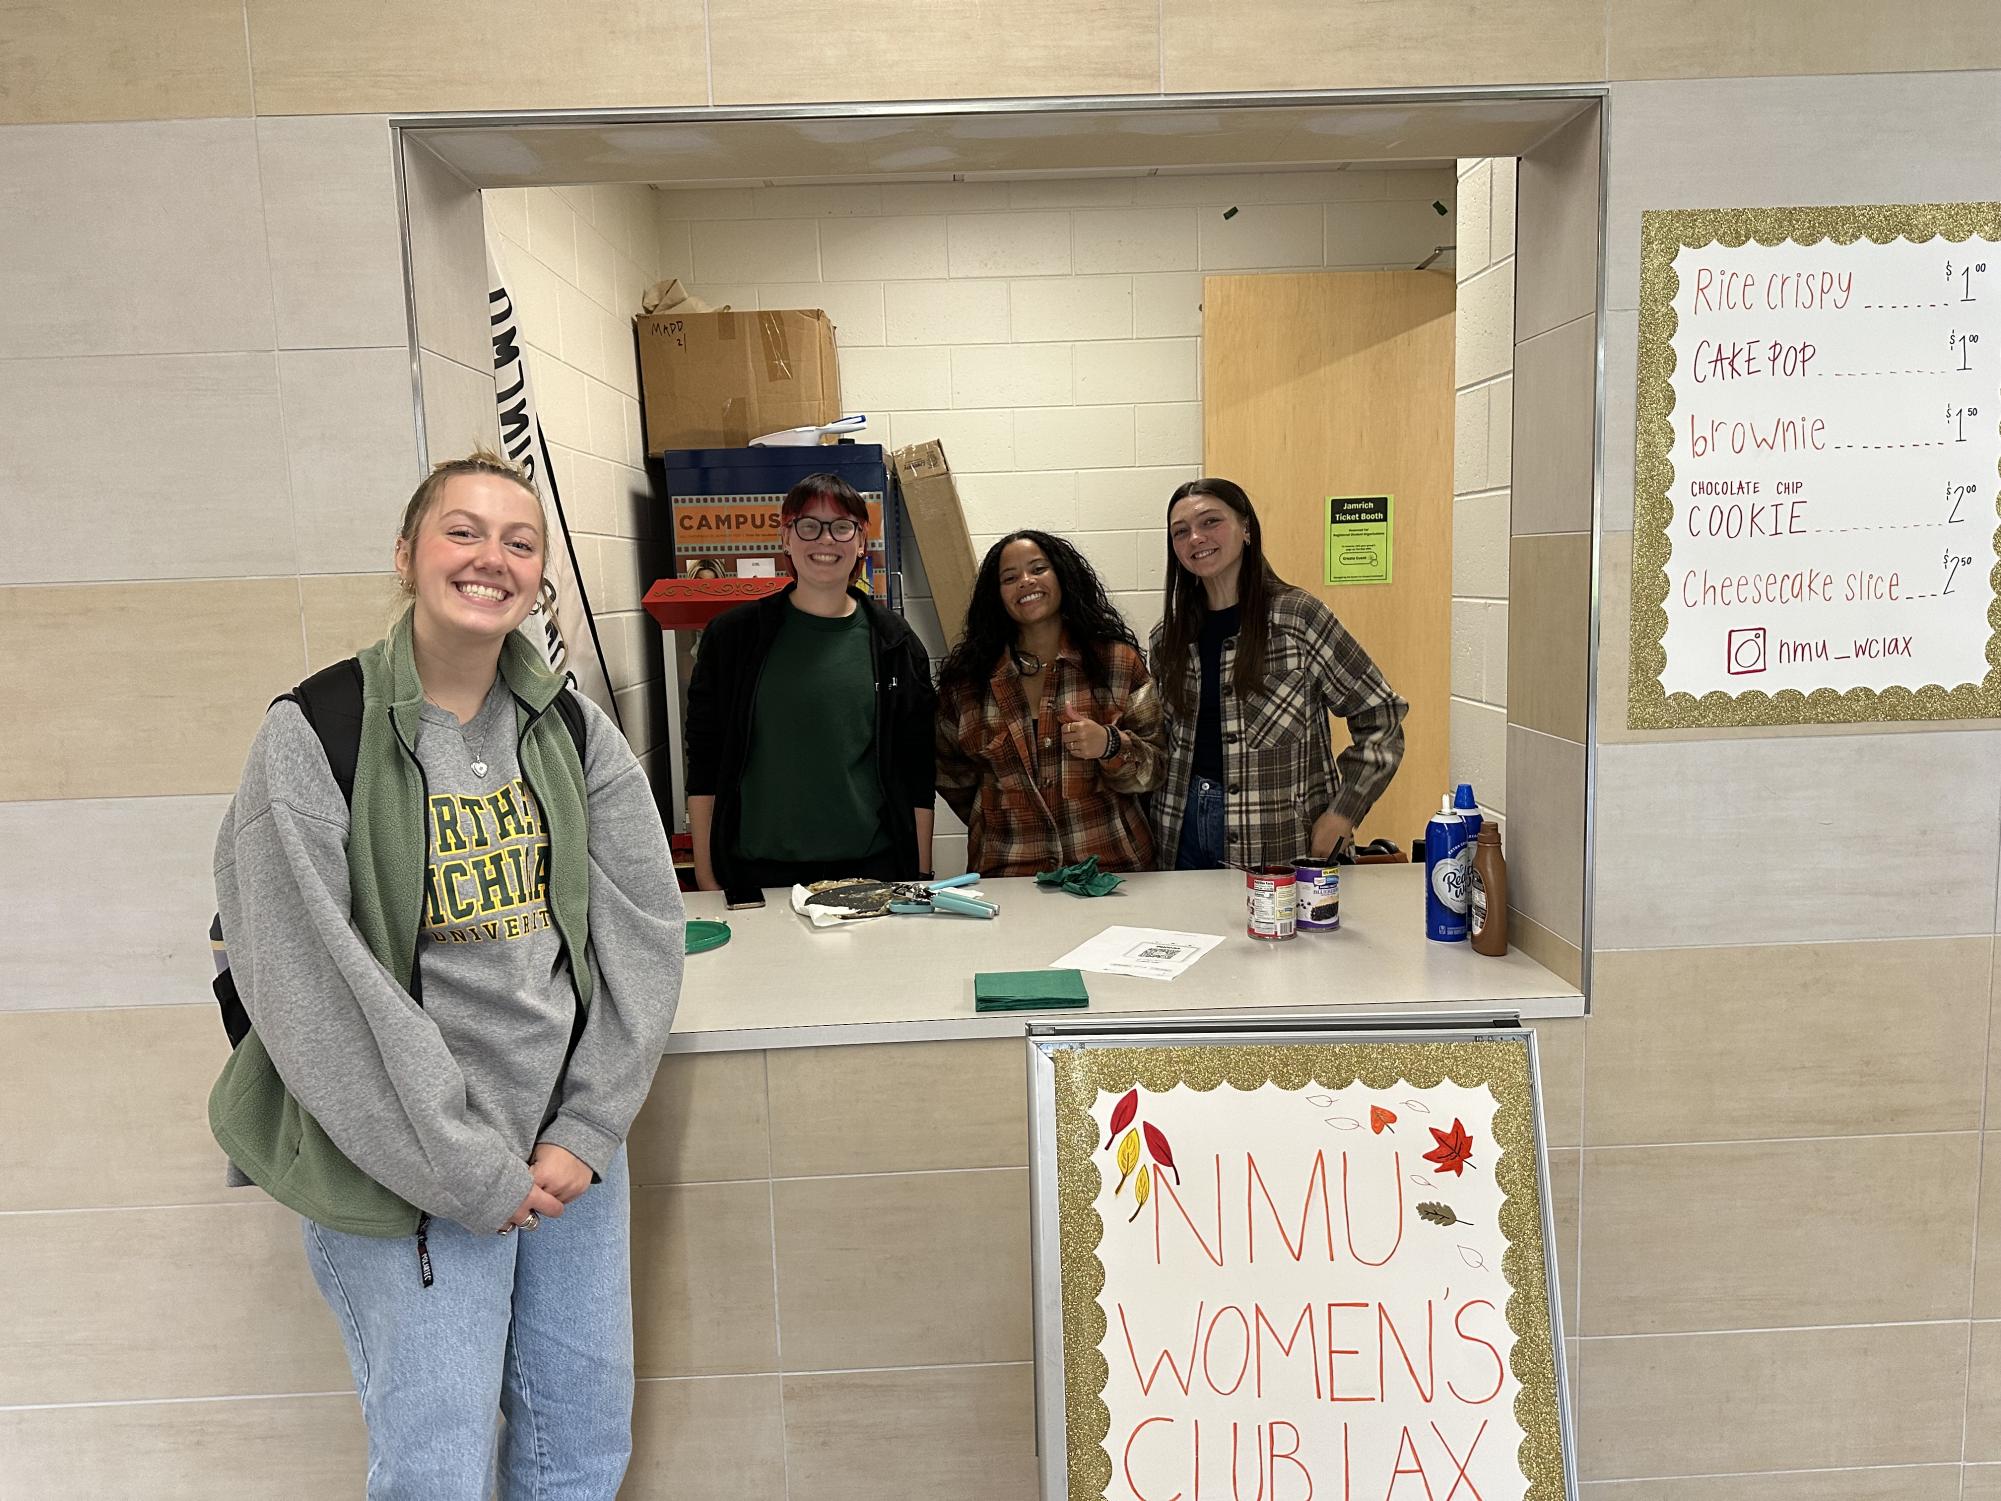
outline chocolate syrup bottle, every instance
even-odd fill
[[[1469,881],[1470,893],[1469,927],[1472,947],[1475,952],[1490,956],[1504,956],[1508,949],[1508,890],[1506,869],[1498,824],[1483,822],[1474,845]]]

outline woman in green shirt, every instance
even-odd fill
[[[867,540],[867,504],[845,480],[820,473],[795,484],[781,507],[782,545],[794,579],[785,591],[723,614],[705,631],[690,687],[687,727],[689,814],[698,882],[703,889],[745,890],[780,887],[839,875],[913,879],[929,873],[935,793],[928,653],[902,619],[854,590]]]

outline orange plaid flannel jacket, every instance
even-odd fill
[[[1086,679],[1080,654],[1067,643],[1050,666],[1040,701],[1031,707],[1015,663],[1005,654],[981,692],[958,682],[940,693],[936,740],[938,791],[968,827],[968,867],[990,877],[1029,875],[1096,855],[1105,869],[1127,871],[1152,869],[1155,848],[1140,797],[1158,784],[1165,744],[1161,706],[1141,654],[1119,642],[1105,647],[1108,687],[1096,688]],[[1086,761],[1063,752],[1059,726],[1072,715],[1119,727],[1121,752],[1108,762]]]

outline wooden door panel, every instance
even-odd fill
[[[1204,287],[1204,471],[1242,484],[1259,510],[1268,558],[1281,576],[1326,601],[1410,704],[1405,758],[1397,777],[1364,824],[1364,837],[1386,835],[1407,848],[1449,787],[1450,607],[1455,285],[1450,276],[1430,272],[1317,273],[1207,276]],[[1392,581],[1385,585],[1327,585],[1324,580],[1325,501],[1334,495],[1393,495]],[[1349,742],[1338,720],[1333,729],[1337,750]]]

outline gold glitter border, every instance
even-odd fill
[[[1561,1425],[1527,1039],[1139,1047],[1074,1046],[1051,1051],[1054,1086],[1068,1481],[1071,1501],[1106,1496],[1114,1475],[1105,1443],[1111,1416],[1102,1395],[1110,1374],[1101,1349],[1108,1322],[1099,1301],[1106,1275],[1097,1253],[1104,1227],[1095,1202],[1101,1183],[1093,1161],[1099,1130],[1089,1111],[1101,1092],[1116,1096],[1135,1086],[1161,1094],[1181,1084],[1205,1093],[1225,1084],[1249,1092],[1269,1083],[1293,1092],[1315,1083],[1331,1092],[1356,1085],[1384,1091],[1400,1082],[1427,1089],[1448,1081],[1466,1087],[1488,1086],[1498,1102],[1492,1130],[1500,1153],[1493,1172],[1505,1195],[1499,1222],[1510,1243],[1501,1264],[1510,1292],[1505,1315],[1516,1337],[1509,1364],[1519,1386],[1514,1413],[1525,1434],[1517,1456],[1529,1484],[1525,1501],[1561,1501],[1566,1496]]]
[[[2001,241],[2001,203],[1965,203],[1643,211],[1642,220],[1628,725],[1633,730],[2001,718],[2001,560],[1990,573],[1997,593],[1989,611],[1988,671],[1983,681],[1953,686],[1793,690],[1666,694],[1660,678],[1665,666],[1666,598],[1669,594],[1673,412],[1675,256],[1684,247],[1799,244],[1946,240],[1958,244],[1976,235]],[[1997,485],[1996,512],[2001,516],[2001,485]],[[2001,528],[1994,543],[2001,559]]]

